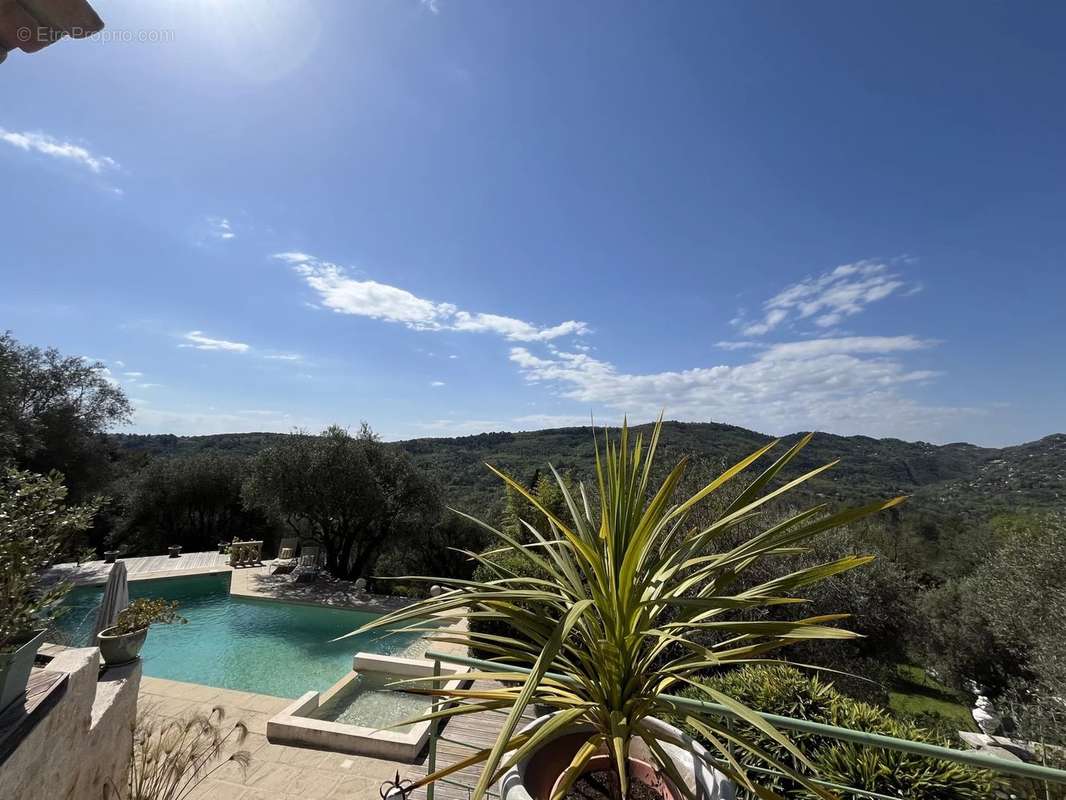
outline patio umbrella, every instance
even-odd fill
[[[95,643],[97,634],[101,631],[116,624],[118,615],[129,603],[127,572],[125,565],[122,561],[118,561],[112,567],[104,591],[94,628],[91,642]]]

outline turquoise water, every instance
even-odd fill
[[[432,698],[386,687],[397,678],[386,674],[365,672],[360,674],[330,699],[311,712],[310,718],[372,728],[387,728],[398,733],[409,732],[413,726],[397,724],[430,712]]]
[[[324,691],[351,670],[352,657],[358,650],[396,656],[418,648],[421,643],[417,634],[364,635],[333,643],[329,640],[356,629],[376,615],[352,611],[230,597],[228,574],[130,582],[130,598],[155,597],[178,601],[180,614],[188,619],[188,624],[155,625],[151,628],[141,655],[146,675],[295,699],[308,690]],[[99,586],[73,589],[64,601],[65,612],[56,625],[61,643],[87,647],[102,591]]]

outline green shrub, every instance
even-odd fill
[[[165,624],[176,623],[184,624],[188,621],[177,614],[177,601],[168,602],[161,599],[148,599],[142,598],[135,600],[126,608],[119,613],[116,624],[114,634],[119,635],[130,633],[148,628],[152,624]]]
[[[92,504],[73,507],[65,505],[67,491],[58,472],[45,476],[5,467],[0,472],[0,602],[0,652],[15,650],[27,640],[33,631],[49,624],[55,606],[70,588],[68,583],[49,584],[44,575],[45,570],[64,553],[74,539],[89,527],[97,506]]]
[[[990,773],[944,761],[852,744],[813,734],[791,733],[790,738],[814,762],[821,780],[910,800],[982,800],[994,796],[994,778]],[[832,683],[785,665],[744,667],[707,679],[706,684],[758,711],[804,719],[830,725],[945,746],[955,744],[911,722],[899,720],[874,705],[852,699],[838,691]],[[766,778],[763,784],[790,800],[813,798],[812,794],[786,777]],[[738,722],[738,728],[780,759],[788,758],[787,751],[759,732]],[[693,688],[681,693],[696,700],[706,700],[705,694]],[[740,760],[750,766],[763,766],[758,760],[749,755]],[[753,797],[740,789],[738,798]]]

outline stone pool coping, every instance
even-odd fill
[[[433,675],[434,661],[380,655],[361,652],[353,657],[353,670],[324,693],[309,691],[267,721],[267,738],[271,743],[310,747],[332,751],[405,762],[416,762],[428,740],[432,722],[427,720],[416,723],[407,731],[374,728],[311,718],[310,714],[344,689],[363,672],[386,673],[397,678],[422,677]],[[444,688],[457,689],[465,682],[463,676],[469,668],[441,664],[443,674],[455,675],[456,679],[443,684]],[[427,713],[433,700],[427,696]]]
[[[137,582],[200,576],[230,574],[230,595],[251,599],[346,609],[381,614],[397,610],[416,602],[413,598],[356,592],[353,582],[333,579],[323,573],[318,580],[310,583],[298,583],[289,575],[270,574],[271,560],[255,566],[233,567],[228,563],[229,556],[212,552],[187,553],[173,560],[165,556],[149,556],[118,559],[127,565],[128,581]],[[48,574],[54,581],[67,580],[76,587],[105,585],[113,565],[98,561],[79,564],[58,564]]]

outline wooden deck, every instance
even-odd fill
[[[186,553],[173,559],[166,555],[147,556],[118,559],[125,563],[129,580],[169,577],[227,571],[231,569],[228,563],[229,556],[213,551],[209,552]],[[105,583],[113,565],[100,561],[92,561],[80,564],[66,563],[54,566],[48,574],[51,578],[70,581],[77,585],[92,585]]]
[[[479,750],[492,747],[506,719],[507,711],[484,711],[455,718],[447,723],[437,742],[436,767],[437,771],[467,758]],[[436,782],[433,791],[433,800],[469,800],[482,772],[480,765],[475,765],[448,776],[447,782]],[[401,778],[408,777],[415,779],[426,776],[428,767],[428,755],[421,765],[412,767],[409,773],[401,772]],[[519,729],[534,719],[532,709],[527,708],[519,724]],[[424,800],[426,796],[424,788],[413,795],[413,800]],[[494,787],[489,794],[493,797],[498,797],[498,787]]]
[[[65,692],[67,673],[50,671],[33,667],[27,683],[26,694],[21,702],[16,701],[0,715],[0,766],[19,743]]]

